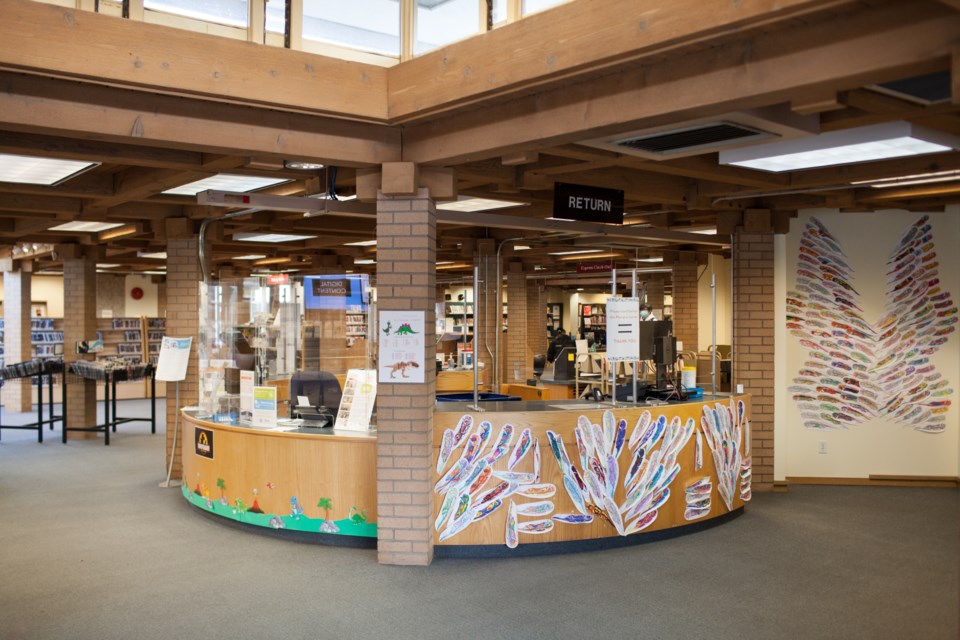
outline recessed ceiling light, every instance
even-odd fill
[[[492,210],[504,208],[523,206],[529,206],[529,203],[498,200],[464,196],[460,196],[457,201],[450,202],[446,202],[436,205],[436,209],[441,210],[465,212],[472,212]]]
[[[517,251],[531,250],[531,246],[527,245],[517,244],[519,245],[514,245],[513,250]]]
[[[288,182],[288,179],[281,179],[229,174],[220,174],[163,191],[163,194],[194,196],[202,191],[213,190],[244,192],[256,190]]]
[[[663,257],[657,257],[655,258],[634,258],[633,260],[634,262],[657,263],[663,262]]]
[[[370,259],[358,259],[354,260],[354,265],[365,265],[376,264],[376,260]]]
[[[286,169],[299,170],[318,170],[324,168],[324,165],[320,163],[302,161],[288,160],[283,162]]]
[[[552,252],[548,254],[550,255],[556,256],[573,255],[599,253],[603,251],[602,249],[586,249],[584,250],[574,250],[558,252]]]
[[[137,252],[137,256],[141,258],[156,259],[167,259],[167,251],[162,251],[160,252]]]
[[[825,133],[815,136],[735,149],[720,151],[719,163],[775,172],[780,172],[879,160],[948,151],[960,146],[960,138],[914,125],[904,120]]]
[[[145,271],[139,272],[144,275],[167,275],[167,272],[163,270],[147,270]]]
[[[52,186],[98,165],[100,163],[90,163],[85,161],[63,160],[8,154],[0,154],[0,182],[48,185]]]
[[[238,233],[233,235],[233,239],[238,241],[270,243],[278,243],[304,240],[316,238],[316,236],[310,235],[285,234],[273,233],[263,233],[259,234],[251,233]]]
[[[94,233],[118,227],[123,226],[123,223],[111,223],[87,221],[74,221],[48,228],[48,231],[83,232],[89,232]]]
[[[377,242],[376,240],[365,240],[367,241],[362,241],[346,243],[345,242],[344,246],[359,246],[363,247],[368,246],[376,246]]]
[[[237,256],[230,258],[233,260],[258,260],[267,257],[266,254],[248,254],[246,255]]]
[[[97,268],[105,269],[118,267],[122,265],[118,263],[97,263]]]
[[[439,266],[443,265],[447,265],[456,264],[452,261],[439,261],[441,262],[436,262],[436,265]]]
[[[718,230],[714,227],[712,228],[707,228],[695,230],[691,230],[690,232],[699,234],[708,235],[716,235]]]

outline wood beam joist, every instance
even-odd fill
[[[79,198],[39,195],[24,195],[13,193],[0,193],[0,211],[19,212],[26,215],[38,213],[47,213],[67,217],[79,215],[82,211],[83,201]]]
[[[201,172],[157,169],[136,167],[120,172],[114,176],[114,195],[86,203],[84,211],[89,213],[104,212],[112,207],[124,203],[144,199],[162,192],[168,189],[184,185],[215,174]]]
[[[960,29],[960,17],[936,4],[919,5],[896,3],[869,8],[854,18],[801,24],[689,56],[679,56],[644,66],[626,67],[616,74],[591,78],[578,83],[466,112],[407,127],[404,133],[404,158],[421,163],[453,163],[503,154],[538,143],[551,146],[690,119],[783,103],[799,92],[843,90],[942,67]]]
[[[95,140],[83,140],[34,134],[28,134],[12,131],[0,131],[0,152],[14,154],[64,159],[161,168],[196,169],[201,168],[202,154],[196,152],[113,143],[106,143]]]
[[[0,182],[0,194],[15,193],[23,195],[50,196],[77,198],[98,198],[110,196],[113,192],[113,180],[111,175],[102,173],[87,173],[55,186]]]
[[[683,47],[704,46],[722,34],[740,33],[854,4],[840,0],[786,0],[775,3],[759,0],[678,0],[668,3],[651,0],[608,0],[602,3],[570,3],[555,7],[548,13],[537,14],[474,38],[448,46],[406,62],[390,70],[390,119],[396,122],[436,115],[440,112],[518,89],[529,90],[577,76],[597,75],[610,68],[645,57],[660,56]]]
[[[185,30],[126,20],[24,0],[4,0],[0,5],[4,18],[0,23],[0,66],[25,72],[89,80],[92,69],[96,70],[97,82],[135,87],[154,92],[199,95],[213,100],[265,105],[280,109],[381,120],[387,117],[387,69],[275,47],[256,47],[244,42],[220,38],[215,41],[216,55],[211,55],[211,40]]]
[[[580,184],[624,191],[625,199],[639,202],[660,203],[677,206],[685,205],[686,201],[684,195],[687,185],[687,179],[622,168],[612,168],[602,171],[583,171],[576,174],[576,183]],[[540,174],[528,182],[526,174],[523,186],[534,186],[541,189],[551,189],[554,183],[562,180],[553,175],[544,175]]]
[[[129,90],[0,72],[0,128],[16,131],[81,139],[230,155],[266,155],[316,158],[344,166],[362,166],[400,159],[400,131],[384,126],[289,113],[250,107],[215,103],[190,98],[144,94]]]

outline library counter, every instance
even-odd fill
[[[467,403],[439,403],[434,422],[434,458],[437,462],[433,498],[435,555],[445,556],[539,554],[623,546],[702,529],[739,515],[751,496],[750,399],[747,394],[660,405],[557,401],[483,403],[477,412]]]
[[[183,494],[190,504],[206,512],[243,524],[271,529],[281,536],[346,546],[375,546],[377,532],[376,455],[376,436],[367,432],[309,429],[264,430],[233,424],[222,424],[200,419],[194,409],[182,409],[181,414],[183,477]]]

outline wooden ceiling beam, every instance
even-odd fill
[[[196,152],[103,142],[95,140],[81,140],[63,137],[38,135],[34,133],[29,134],[13,131],[0,131],[0,152],[23,155],[95,162],[108,162],[113,164],[163,168],[195,169],[201,166],[201,154]]]
[[[315,158],[343,166],[366,166],[401,159],[400,130],[385,126],[204,101],[191,98],[146,94],[124,89],[33,77],[0,71],[0,129],[75,139],[96,139],[101,142],[148,146],[224,155],[266,155]]]
[[[145,199],[169,189],[193,182],[215,174],[206,172],[171,170],[134,167],[114,175],[114,194],[108,197],[87,202],[83,210],[88,213],[103,212],[122,203]]]
[[[212,40],[184,30],[22,0],[4,0],[0,30],[0,67],[28,72],[89,80],[94,68],[97,81],[162,93],[173,92],[202,96],[209,99],[263,105],[286,110],[297,109],[313,113],[338,114],[381,121],[387,117],[387,69],[381,67],[275,47],[251,46],[248,42],[218,38],[211,56]]]
[[[752,0],[731,3],[726,0],[676,0],[666,3],[655,0],[608,0],[602,3],[568,3],[459,43],[452,44],[389,69],[389,117],[396,122],[436,115],[444,111],[519,90],[529,91],[578,76],[594,76],[622,64],[714,42],[718,37],[747,33],[752,30],[856,4],[841,0],[785,0],[775,3]]]
[[[24,195],[13,193],[1,193],[0,198],[0,211],[18,211],[25,214],[46,213],[65,216],[79,215],[83,207],[82,199],[48,195]]]
[[[619,72],[497,104],[407,127],[404,133],[405,158],[414,162],[448,164],[505,153],[537,144],[551,146],[658,125],[781,103],[800,91],[840,90],[942,67],[960,29],[960,15],[949,13],[938,5],[911,5],[873,7],[853,21],[843,20],[810,23],[750,38],[736,45],[720,47],[691,56],[673,58],[648,66],[625,67]]]

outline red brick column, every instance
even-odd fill
[[[774,379],[773,371],[774,349],[774,237],[772,233],[740,233],[734,236],[732,263],[733,275],[733,385],[742,384],[745,392],[751,394],[751,448],[754,488],[772,490],[774,475]]]
[[[199,331],[199,296],[202,277],[198,252],[199,240],[193,233],[192,221],[184,219],[170,219],[168,223],[166,295],[166,326],[165,335],[178,338],[193,337],[186,378],[179,383],[179,408],[177,404],[177,382],[166,383],[166,453],[163,470],[165,475],[172,455],[173,462],[171,480],[182,480],[182,462],[181,445],[184,435],[182,420],[175,451],[173,445],[176,417],[180,407],[193,405],[198,402],[200,393],[198,351]]]
[[[672,316],[674,336],[683,343],[683,350],[699,351],[698,341],[698,284],[697,279],[698,267],[695,262],[679,262],[673,265],[673,309]]]
[[[527,378],[532,376],[532,355],[529,351],[527,337],[528,325],[527,312],[527,280],[522,263],[510,263],[507,273],[508,331],[501,335],[501,348],[505,355],[505,374],[502,382],[524,383]]]
[[[95,338],[97,329],[96,318],[97,284],[96,259],[92,257],[64,258],[63,264],[64,280],[64,360],[69,363],[80,359],[95,360],[93,354],[81,355],[76,354],[76,342]],[[68,406],[66,415],[67,425],[71,427],[92,427],[97,424],[96,381],[74,377],[69,377],[67,389],[67,400]],[[69,432],[68,438],[79,439],[92,439],[97,437],[97,432]]]
[[[663,280],[657,279],[648,279],[646,282],[646,295],[647,303],[653,308],[660,319],[663,319],[664,295],[664,284]],[[638,284],[638,293],[642,286]]]
[[[436,273],[436,211],[426,189],[419,189],[417,196],[378,196],[377,233],[377,294],[379,311],[416,310],[425,312],[424,384],[379,383],[378,388],[377,411],[377,488],[378,561],[383,564],[428,565],[433,558],[432,479],[435,463],[432,447],[436,384],[435,361],[436,346],[435,323]]]
[[[3,274],[4,290],[4,322],[3,335],[4,351],[3,358],[4,364],[14,364],[32,359],[31,332],[31,294],[32,286],[31,271],[20,264],[16,270],[5,270]],[[2,387],[2,400],[5,411],[28,412],[32,407],[32,395],[31,378],[7,380]]]

